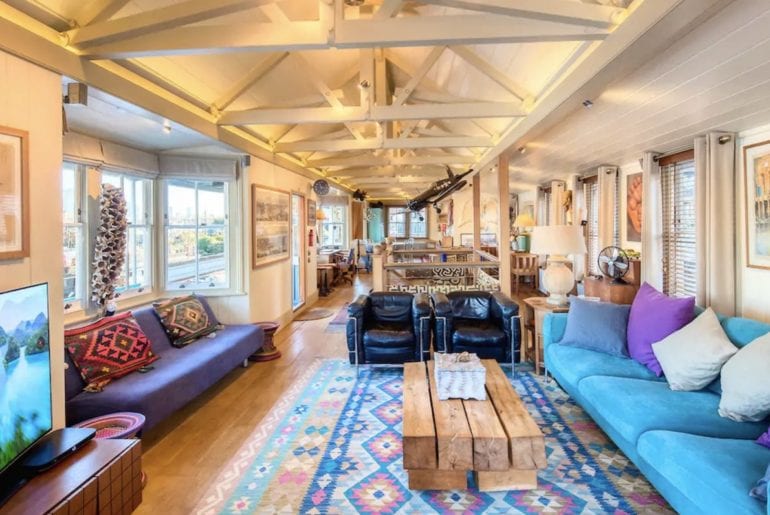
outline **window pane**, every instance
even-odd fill
[[[417,238],[423,238],[427,237],[427,213],[425,208],[424,208],[418,212],[410,212],[410,237]]]
[[[102,173],[102,184],[110,184],[116,188],[120,188],[123,186],[122,181],[122,176],[118,174],[108,173]]]
[[[393,237],[406,237],[406,208],[397,208],[388,208],[388,236]]]
[[[80,286],[79,273],[81,262],[82,228],[78,226],[65,226],[63,238],[64,268],[64,300],[70,302],[80,298]]]
[[[171,181],[168,185],[167,205],[168,221],[169,225],[190,225],[194,226],[196,223],[196,193],[194,181]]]
[[[199,215],[198,219],[200,225],[224,225],[227,208],[226,200],[225,183],[221,182],[198,182],[198,207]]]
[[[78,212],[79,204],[79,196],[77,175],[78,169],[76,165],[68,163],[64,163],[62,171],[62,190],[63,224],[70,224],[77,223],[79,220]]]
[[[227,285],[227,277],[226,234],[225,229],[221,228],[214,229],[208,228],[200,231],[200,235],[198,240],[199,262],[198,282],[203,286],[208,287],[222,287]]]
[[[169,288],[191,287],[195,281],[196,273],[196,229],[168,229],[168,263],[167,280]]]
[[[131,227],[129,230],[128,252],[126,264],[128,288],[136,289],[148,286],[150,281],[149,266],[149,229],[146,227]]]

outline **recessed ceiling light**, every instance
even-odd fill
[[[591,109],[593,106],[594,105],[592,101],[588,99],[587,99],[583,101],[582,104],[586,109]]]
[[[522,146],[518,148],[518,152],[521,154],[525,154],[526,152],[526,147],[524,146]]]
[[[162,129],[165,134],[170,134],[172,129],[170,122],[168,120],[164,120],[163,124]]]

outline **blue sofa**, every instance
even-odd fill
[[[757,445],[754,441],[767,430],[770,421],[737,423],[721,417],[717,412],[720,399],[718,381],[703,390],[694,392],[677,392],[670,390],[664,378],[658,378],[644,366],[633,360],[560,344],[566,326],[567,314],[547,314],[544,320],[543,331],[545,364],[548,371],[565,391],[586,411],[677,511],[683,514],[770,514],[770,508],[764,503],[749,496],[749,492],[770,464],[770,450]],[[770,325],[743,318],[723,318],[721,323],[731,341],[738,346],[744,346],[759,336],[770,331]]]
[[[153,309],[149,307],[133,311],[134,317],[152,344],[153,352],[161,358],[151,365],[155,368],[146,373],[135,372],[109,383],[102,392],[94,393],[83,391],[85,384],[70,359],[66,354],[67,369],[65,373],[66,416],[68,426],[89,418],[121,411],[138,412],[146,417],[144,429],[151,428],[202,393],[239,365],[264,344],[264,330],[256,325],[230,325],[218,330],[213,338],[205,337],[182,348],[173,347]],[[210,314],[211,310],[205,300],[199,297]]]

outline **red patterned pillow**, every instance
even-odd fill
[[[65,331],[65,346],[71,358],[87,385],[85,391],[100,392],[111,380],[121,377],[158,359],[152,352],[150,342],[130,312],[111,317],[107,317],[86,326]]]
[[[172,344],[177,347],[183,347],[196,340],[217,330],[218,326],[216,321],[211,319],[201,301],[193,295],[190,296],[175,298],[168,301],[152,304]]]

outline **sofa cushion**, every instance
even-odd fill
[[[412,321],[412,306],[414,297],[411,293],[394,292],[390,293],[372,293],[370,296],[370,303],[371,315],[376,322],[410,324]]]
[[[770,415],[770,334],[766,334],[747,345],[734,355],[724,366],[722,370],[721,381],[722,395],[719,407],[719,412],[722,416],[738,421],[755,421],[760,420]]]
[[[595,302],[573,297],[571,302],[564,336],[560,342],[563,345],[573,346],[596,351],[615,356],[628,356],[627,343],[627,330],[629,311],[629,306],[602,302]]]
[[[608,355],[604,353],[555,343],[548,346],[545,351],[546,368],[550,370],[558,370],[561,377],[576,387],[583,378],[597,375],[604,376],[612,376],[663,381],[643,365],[632,359]]]
[[[414,343],[414,335],[411,330],[411,326],[401,324],[380,322],[371,324],[366,329],[363,336],[364,347],[371,346],[388,348],[389,347],[397,348],[406,347],[413,347]]]
[[[757,439],[757,443],[765,447],[770,448],[770,429],[767,429],[769,430],[764,433]]]
[[[770,450],[761,450],[749,440],[715,438],[668,431],[650,431],[639,437],[638,450],[640,457],[655,469],[657,473],[673,485],[703,513],[739,513],[743,514],[766,513],[766,505],[750,496],[749,492],[763,474],[770,460]]]
[[[693,391],[705,388],[719,376],[722,367],[738,350],[727,337],[714,311],[710,308],[696,317],[691,323],[660,341],[651,345],[672,390]]]
[[[208,339],[204,345],[191,345],[181,349],[170,349],[154,365],[154,369],[144,374],[132,374],[111,383],[100,393],[83,392],[67,402],[67,421],[68,425],[90,418],[118,411],[129,411],[141,413],[146,416],[145,429],[148,429],[196,397],[239,365],[247,357],[257,351],[263,342],[264,334],[262,329],[253,325],[232,325],[218,331],[215,337]]]
[[[479,320],[475,321],[468,321],[456,320],[452,337],[452,341],[455,348],[459,346],[482,347],[502,347],[505,342],[506,336],[503,330],[496,324],[486,321]]]
[[[767,423],[738,423],[719,416],[718,411],[719,397],[708,390],[692,392],[678,392],[670,390],[666,383],[636,379],[615,377],[593,376],[580,381],[578,388],[585,400],[624,438],[630,442],[636,442],[642,433],[653,430],[669,430],[715,437],[730,438],[755,439],[767,428]]]
[[[662,339],[691,322],[694,316],[694,298],[670,298],[645,282],[640,288],[635,297],[629,314],[628,333],[628,348],[630,356],[646,366],[658,375],[662,375],[662,370],[652,350],[652,344]]]
[[[192,295],[152,304],[161,323],[172,344],[177,347],[183,347],[202,337],[212,333],[217,330],[216,320],[212,320],[202,302],[196,296]]]
[[[159,358],[153,354],[150,342],[129,311],[116,316],[103,318],[94,323],[65,331],[65,346],[72,361],[86,384],[85,389],[94,392],[101,391],[111,380],[119,378],[153,362]]]
[[[478,320],[485,320],[489,318],[491,294],[485,292],[462,291],[458,292],[451,292],[447,294],[451,304],[453,316],[457,318],[473,319]]]
[[[756,498],[763,502],[768,502],[768,491],[770,484],[770,463],[766,470],[764,475],[759,479],[754,487],[751,491],[751,496]],[[770,512],[770,505],[768,508]]]

